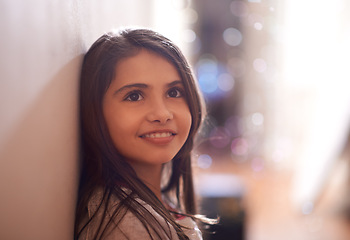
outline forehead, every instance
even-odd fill
[[[115,81],[120,84],[132,82],[152,82],[155,80],[161,81],[160,80],[167,82],[167,81],[182,80],[176,68],[169,60],[162,56],[153,52],[143,49],[135,55],[131,57],[126,58],[118,62],[115,67],[115,76],[113,82]]]

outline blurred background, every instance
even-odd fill
[[[345,0],[324,1],[306,0],[120,0],[85,1],[79,0],[57,0],[0,0],[0,29],[1,33],[0,58],[0,239],[72,239],[78,170],[77,94],[80,66],[83,55],[92,43],[105,32],[127,26],[149,27],[158,31],[176,42],[184,52],[192,66],[207,105],[208,114],[194,150],[197,194],[202,198],[201,211],[211,217],[221,216],[221,224],[204,231],[205,239],[288,240],[344,240],[350,238],[350,207],[349,176],[350,74],[348,68],[350,52],[350,3]]]

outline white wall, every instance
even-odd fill
[[[149,0],[41,0],[0,0],[0,179],[0,239],[9,240],[16,239],[55,240],[72,239],[77,185],[78,168],[77,153],[78,142],[77,123],[78,83],[81,61],[84,53],[94,40],[104,32],[123,25],[135,25],[152,26],[151,9],[153,1]]]

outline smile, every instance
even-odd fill
[[[140,138],[148,142],[149,143],[162,146],[166,145],[172,142],[172,141],[177,134],[171,131],[167,130],[159,131],[146,133],[140,136]]]
[[[164,132],[160,133],[151,133],[140,136],[143,138],[165,138],[173,136],[174,134],[170,132]]]

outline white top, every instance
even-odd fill
[[[131,212],[127,211],[120,221],[116,228],[114,226],[107,230],[107,234],[105,234],[104,240],[139,240],[141,239],[146,240],[151,239],[148,232],[139,219]],[[168,239],[179,240],[175,230],[172,225],[166,222],[164,218],[159,215],[151,206],[140,199],[135,199],[151,213],[166,231],[168,230],[168,235],[164,233],[160,238],[155,232],[150,229],[153,239],[166,240]],[[183,217],[176,220],[181,226],[187,227],[183,229],[184,233],[192,240],[202,240],[202,235],[196,223],[189,217]],[[100,223],[104,211],[100,210],[85,230],[84,230],[79,239],[88,240],[93,240],[94,234]],[[96,193],[90,200],[88,204],[88,216],[90,219],[96,211],[99,205],[103,195],[102,189]],[[104,228],[110,219],[111,214],[120,201],[115,196],[110,205],[109,203],[107,214],[103,223],[102,228]],[[116,218],[111,221],[117,222]],[[167,237],[171,235],[171,238]]]

